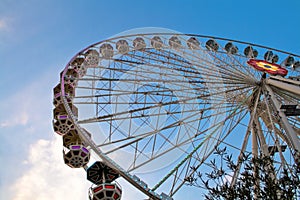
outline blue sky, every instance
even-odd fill
[[[299,26],[300,18],[300,1],[296,0],[254,0],[250,1],[228,0],[209,0],[163,1],[159,0],[145,1],[138,0],[126,1],[103,1],[67,0],[63,1],[55,0],[29,0],[25,1],[17,0],[0,0],[0,102],[0,161],[1,165],[0,178],[0,199],[16,200],[31,199],[62,199],[67,192],[73,200],[87,199],[87,188],[89,184],[86,180],[82,170],[72,170],[64,166],[61,156],[61,139],[53,133],[51,122],[52,112],[52,88],[59,82],[59,73],[74,54],[89,45],[126,30],[142,27],[160,27],[172,29],[181,32],[217,36],[251,42],[300,54],[300,30]],[[130,200],[130,195],[135,195],[132,189],[123,200]],[[74,195],[73,189],[78,189],[78,193]],[[73,178],[65,180],[68,176]]]

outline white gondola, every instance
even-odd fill
[[[113,57],[114,53],[113,46],[111,44],[105,43],[100,46],[100,50],[101,56],[105,59],[109,59]]]
[[[187,42],[187,45],[190,49],[195,50],[200,49],[200,42],[196,39],[198,38],[192,37],[190,37]]]
[[[178,49],[182,48],[182,44],[180,40],[177,36],[172,36],[169,40],[169,46],[174,49]]]
[[[71,145],[68,152],[63,151],[63,155],[65,164],[72,168],[77,168],[84,167],[88,164],[90,157],[90,153],[87,148],[82,145]]]
[[[253,48],[253,47],[249,45],[250,46],[247,46],[244,50],[244,55],[248,58],[256,58],[258,55],[258,51],[254,49]]]
[[[138,37],[134,39],[133,42],[133,47],[137,50],[141,50],[145,48],[146,48],[146,44],[143,38],[139,37]]]
[[[98,65],[99,61],[99,55],[98,51],[95,50],[95,49],[92,49],[88,50],[85,54],[85,63],[84,61],[85,67],[96,67]]]
[[[225,46],[225,51],[226,49],[227,53],[232,54],[236,54],[238,51],[238,47],[233,44],[232,42],[228,42]]]
[[[53,102],[54,106],[56,106],[60,104],[64,104],[63,103],[61,95],[62,95],[61,92],[61,84],[59,84],[55,86],[53,90]],[[71,103],[73,98],[75,94],[75,90],[74,86],[73,86],[69,84],[64,84],[64,87],[65,95],[64,95],[67,100],[68,103]]]
[[[84,58],[82,57],[78,57],[74,59],[70,64],[70,68],[72,68],[76,70],[79,76],[79,78],[85,75],[86,72],[86,68],[84,64]]]
[[[150,42],[152,47],[156,49],[161,49],[163,47],[163,43],[162,39],[158,36],[154,36],[151,40],[151,42]]]
[[[300,71],[300,61],[296,61],[293,65],[293,69],[297,71]]]
[[[116,48],[120,54],[126,54],[129,50],[129,45],[127,41],[122,39],[123,40],[118,40],[116,44]]]
[[[278,62],[279,58],[279,56],[275,54],[271,51],[266,51],[264,55],[264,59],[269,62],[275,63]]]
[[[214,40],[213,39],[209,39],[206,43],[205,47],[209,50],[212,51],[218,51],[219,47],[218,43]]]
[[[121,199],[122,191],[120,186],[116,183],[104,183],[91,188],[90,189],[90,193],[89,198],[92,200],[119,200]]]
[[[293,65],[295,61],[293,56],[289,56],[283,61],[283,65],[286,67],[292,66]]]

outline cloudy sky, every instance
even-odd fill
[[[82,170],[72,170],[64,165],[62,158],[62,140],[52,131],[52,88],[59,82],[59,74],[71,57],[79,51],[89,45],[126,30],[141,27],[163,27],[186,33],[192,33],[225,37],[264,45],[300,54],[300,31],[299,27],[300,15],[300,0],[254,0],[250,1],[230,0],[181,0],[164,1],[158,0],[145,1],[141,0],[116,1],[100,0],[89,1],[85,0],[0,0],[0,143],[0,161],[1,165],[0,178],[0,199],[13,200],[42,200],[65,199],[82,200],[87,199],[87,190],[90,184],[86,179]],[[123,200],[144,199],[143,195],[136,191],[130,186],[126,186]]]

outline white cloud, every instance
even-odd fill
[[[86,173],[81,169],[71,169],[63,163],[61,147],[62,149],[62,141],[60,136],[54,136],[53,140],[38,140],[35,144],[31,145],[28,157],[24,163],[26,165],[31,167],[18,179],[15,182],[10,188],[11,194],[14,194],[10,200],[22,200],[26,199],[37,200],[43,199],[44,200],[61,200],[66,199],[81,200],[88,199],[88,188],[90,187],[91,183],[86,180]],[[123,190],[123,196],[122,200],[145,199],[145,195],[142,194],[123,180],[120,180]]]
[[[8,130],[15,130],[11,133],[14,139],[22,134],[23,141],[18,140],[13,144],[17,146],[21,143],[31,144],[27,155],[17,156],[24,160],[19,160],[20,165],[5,166],[9,170],[0,173],[12,173],[17,169],[21,170],[21,175],[13,181],[10,185],[4,182],[3,187],[0,191],[0,199],[17,200],[22,200],[26,199],[37,200],[39,199],[48,200],[52,199],[59,200],[67,199],[80,200],[88,199],[88,189],[91,183],[86,180],[86,173],[81,169],[71,169],[63,163],[62,152],[62,139],[52,131],[51,125],[52,111],[53,107],[52,102],[52,91],[56,75],[49,72],[47,74],[39,76],[40,78],[36,79],[30,84],[23,87],[20,91],[16,91],[16,93],[1,100],[0,108],[1,112],[0,123],[0,129],[6,130],[1,132],[0,137],[6,135]],[[142,194],[124,180],[120,180],[123,190],[123,195],[122,200],[145,199],[145,195]],[[35,137],[27,137],[28,133],[33,133]],[[41,139],[42,138],[49,138],[50,134],[51,140]],[[14,129],[7,129],[12,127]]]
[[[12,190],[14,195],[11,200],[20,200],[29,199],[36,200],[40,199],[47,200],[58,200],[67,198],[70,199],[87,199],[87,190],[90,184],[88,182],[85,178],[86,176],[85,172],[81,169],[71,169],[63,163],[61,148],[62,148],[61,136],[57,136],[51,141],[41,139],[31,146],[28,158],[26,162],[30,167],[28,171],[27,171],[18,179],[15,182],[11,187],[11,192]]]

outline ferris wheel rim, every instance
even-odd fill
[[[204,38],[209,39],[214,39],[218,40],[235,42],[237,43],[244,44],[256,47],[258,47],[266,49],[271,50],[282,53],[300,58],[300,55],[276,48],[270,47],[267,46],[254,43],[242,41],[243,40],[237,40],[223,37],[208,35],[197,34],[189,33],[172,33],[168,32],[164,33],[160,32],[155,32],[151,33],[139,33],[126,35],[122,35],[114,37],[111,37],[107,39],[102,40],[98,42],[96,42],[86,47],[74,55],[66,65],[65,68],[67,68],[72,61],[73,60],[79,55],[86,51],[87,49],[92,48],[99,44],[126,37],[130,37],[148,35],[169,35],[187,36]]]
[[[70,107],[68,110],[69,104],[66,98],[65,99],[64,79],[63,77],[65,76],[69,66],[72,61],[79,55],[89,49],[94,47],[99,44],[104,43],[113,39],[117,39],[125,36],[119,36],[121,37],[112,38],[105,40],[102,41],[89,46],[74,56],[71,60],[66,66],[62,74],[61,81],[61,91],[63,98],[65,107],[66,107],[69,114],[72,118],[73,121],[76,125],[79,132],[83,135],[86,142],[91,144],[91,148],[94,144],[90,143],[91,142],[88,137],[86,133],[84,133],[83,129],[82,131],[79,125],[77,125],[76,120],[77,120],[75,116],[72,116],[72,113]],[[183,34],[181,35],[190,36],[201,37],[217,39],[235,42],[239,42],[245,44],[256,46],[268,49],[268,50],[272,50],[294,56],[299,57],[298,55],[289,53],[284,51],[278,50],[263,46],[259,45],[254,45],[250,43],[247,43],[234,40],[230,40],[223,38],[199,35],[191,34]],[[102,159],[107,162],[108,166],[115,167],[122,175],[122,171],[119,170],[122,169],[115,166],[119,166],[113,161],[108,159],[104,156]],[[133,182],[132,181],[132,176],[128,174],[125,170],[123,170],[124,174],[123,173],[124,178],[131,182],[133,184],[135,183]],[[151,33],[147,34],[144,35],[160,35],[159,34],[159,33]],[[141,188],[139,184],[135,185],[135,186],[142,190],[146,190],[145,189]],[[133,34],[135,35],[128,35],[128,37],[131,36],[135,36],[139,35],[141,34]],[[156,195],[151,194],[154,195],[151,197],[156,198],[160,198]],[[161,35],[166,34],[164,33],[160,33]],[[171,36],[171,33],[167,34]],[[151,193],[147,194],[148,195]]]

